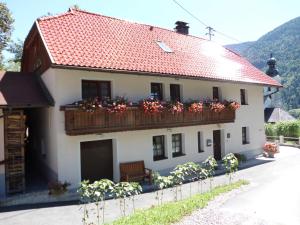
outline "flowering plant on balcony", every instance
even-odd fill
[[[209,105],[211,111],[215,112],[219,112],[218,113],[224,110],[225,109],[225,105],[219,102],[214,102],[210,103],[210,107]]]
[[[169,102],[167,106],[169,110],[169,111],[173,113],[171,114],[182,113],[184,109],[183,103],[182,103],[178,101],[175,102],[170,103]]]
[[[234,101],[230,102],[229,101],[227,107],[230,109],[235,111],[236,110],[240,108],[240,104],[238,102]]]
[[[102,104],[98,97],[95,97],[97,98],[84,100],[78,101],[73,103],[72,105],[74,105],[85,111],[90,112],[92,112],[98,109],[102,108]]]
[[[151,99],[147,99],[142,101],[141,106],[142,110],[146,113],[159,113],[163,111],[164,107],[160,101],[159,100]]]
[[[110,99],[103,101],[103,106],[105,106],[107,111],[110,113],[122,113],[126,111],[127,110],[127,106],[131,104],[132,103],[128,103],[127,99],[123,98],[125,97],[120,97],[118,96],[114,99]]]
[[[199,102],[194,102],[196,103],[192,103],[188,108],[188,110],[189,112],[198,113],[203,111],[203,103]]]
[[[278,148],[276,144],[275,143],[267,142],[266,142],[263,148],[265,152],[270,153],[276,153],[278,152]]]

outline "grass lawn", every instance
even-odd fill
[[[180,221],[183,217],[190,214],[194,211],[198,209],[204,208],[209,202],[219,195],[248,184],[250,183],[244,180],[240,180],[231,184],[219,186],[214,188],[210,191],[202,194],[197,194],[187,199],[175,202],[169,202],[159,206],[155,206],[151,208],[143,210],[139,210],[131,215],[117,220],[112,223],[114,225],[165,225]]]

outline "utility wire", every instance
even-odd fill
[[[175,0],[172,1],[176,4],[182,9],[195,19],[203,25],[203,26],[208,27],[209,27],[207,24],[202,21],[188,10],[185,8],[179,3]]]
[[[215,32],[227,38],[238,42],[243,42],[231,36],[217,30],[216,30],[201,20],[187,9],[181,5],[178,1],[174,0],[171,0],[183,10],[199,22],[208,29],[208,33],[205,34],[208,35],[210,40],[211,40],[211,37],[214,36],[212,32]]]

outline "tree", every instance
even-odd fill
[[[0,2],[0,69],[4,68],[3,67],[3,57],[2,52],[7,46],[9,42],[11,37],[11,33],[13,29],[12,23],[13,25],[14,20],[12,17],[11,13],[4,2]]]
[[[15,43],[15,41],[11,41],[7,47],[7,51],[13,54],[13,58],[9,59],[5,62],[4,69],[8,71],[20,71],[22,57],[23,51],[23,44],[24,42],[18,39]]]
[[[8,51],[13,54],[14,54],[14,57],[10,60],[16,63],[21,62],[22,58],[23,50],[23,46],[24,42],[19,39],[16,42],[12,41],[8,46],[7,51]]]

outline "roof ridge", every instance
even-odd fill
[[[38,18],[37,21],[43,21],[47,20],[54,19],[65,16],[70,15],[74,15],[73,10],[74,9],[69,8],[69,10],[68,11],[63,13],[59,13],[55,15],[43,16]]]
[[[41,18],[41,20],[55,19],[56,18],[70,14],[74,15],[74,12],[72,11],[76,11],[80,13],[84,13],[101,17],[103,17],[115,20],[121,21],[127,23],[135,24],[144,26],[151,27],[167,31],[179,34],[179,35],[183,35],[188,36],[199,39],[204,41],[208,41],[209,40],[202,37],[200,37],[193,35],[189,34],[185,34],[177,33],[176,31],[161,27],[153,25],[131,21],[114,17],[105,15],[99,13],[91,12],[86,10],[75,8],[69,8],[68,12],[52,16]]]

